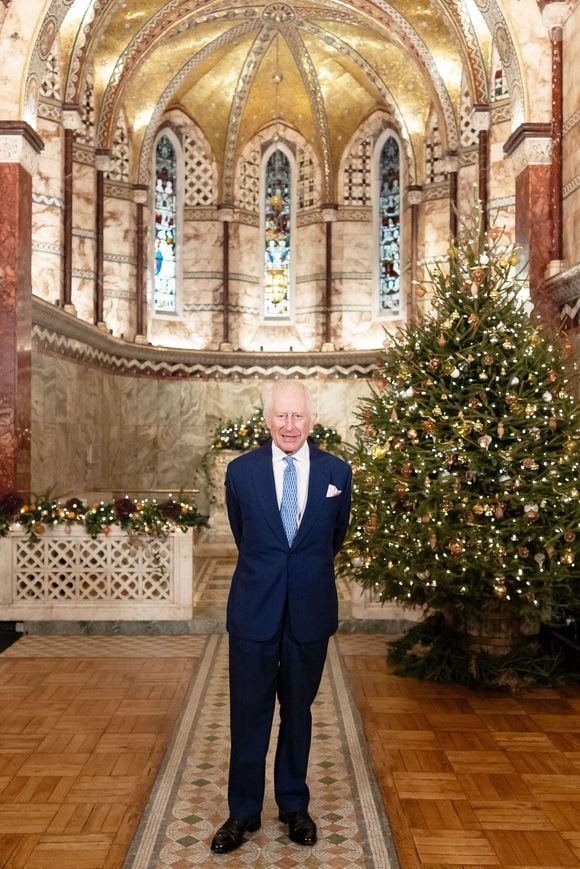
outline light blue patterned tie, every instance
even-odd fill
[[[282,521],[289,545],[291,546],[297,529],[297,516],[298,508],[297,485],[297,479],[296,470],[293,457],[287,457],[283,460],[287,463],[284,472],[282,497],[280,511]]]

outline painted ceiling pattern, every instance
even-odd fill
[[[413,181],[422,158],[427,118],[435,110],[445,151],[456,152],[458,146],[463,81],[468,81],[472,105],[487,106],[493,46],[500,53],[510,94],[523,94],[516,55],[498,0],[324,0],[235,2],[231,0],[95,0],[52,0],[30,63],[27,93],[29,104],[37,99],[49,55],[58,56],[66,106],[81,105],[87,81],[94,81],[95,147],[110,151],[122,113],[126,127],[135,183],[146,183],[155,136],[165,113],[180,111],[197,125],[211,148],[221,178],[220,202],[232,202],[236,162],[250,141],[270,127],[298,131],[320,163],[325,201],[334,202],[342,158],[357,129],[378,110],[395,119],[409,163],[409,180]]]

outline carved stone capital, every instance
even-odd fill
[[[62,116],[62,122],[65,130],[80,130],[82,127],[82,119],[80,114],[80,110],[78,105],[70,103],[66,103],[63,105]]]
[[[15,121],[0,121],[0,163],[14,163],[19,164],[31,175],[36,171],[38,160],[38,155],[44,147],[44,143],[36,131],[25,122]]]
[[[474,128],[478,132],[483,130],[486,131],[490,129],[491,113],[489,106],[485,105],[474,105],[471,117],[471,121]]]
[[[504,143],[503,150],[510,159],[516,176],[530,165],[550,164],[552,160],[552,144],[550,124],[546,123],[526,123],[519,126]]]
[[[418,185],[410,185],[407,189],[406,197],[409,205],[420,205],[423,200],[423,191],[422,186]]]
[[[570,8],[569,4],[560,0],[552,0],[552,2],[546,2],[541,11],[542,20],[547,31],[550,37],[554,39],[553,31],[562,29],[570,13]],[[561,32],[558,37],[561,39]]]
[[[95,154],[95,168],[99,171],[105,172],[109,171],[112,167],[112,159],[109,151],[101,151],[97,150]]]
[[[334,204],[324,204],[321,208],[321,212],[322,218],[325,223],[333,222],[337,220],[337,206]]]
[[[149,196],[149,190],[147,186],[143,185],[135,185],[132,192],[133,201],[137,204],[147,205]]]

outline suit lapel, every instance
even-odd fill
[[[295,538],[293,542],[293,547],[298,546],[315,521],[323,505],[330,478],[328,469],[324,469],[323,454],[310,446],[310,464],[308,494],[304,514]]]
[[[279,511],[277,500],[273,468],[271,444],[267,444],[255,452],[256,461],[253,470],[253,479],[258,499],[264,514],[265,518],[273,533],[287,545],[287,541]]]

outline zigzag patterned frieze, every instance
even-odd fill
[[[95,327],[83,322],[36,297],[33,301],[33,351],[55,354],[83,364],[104,369],[113,373],[140,376],[231,380],[252,377],[270,379],[284,376],[342,378],[372,377],[376,368],[379,351],[301,352],[231,352],[180,350],[129,343],[100,331]]]
[[[577,175],[564,185],[563,190],[563,198],[565,199],[577,191],[580,187],[580,175]]]
[[[580,108],[578,108],[571,116],[564,121],[563,126],[563,136],[568,135],[572,130],[580,121]]]

